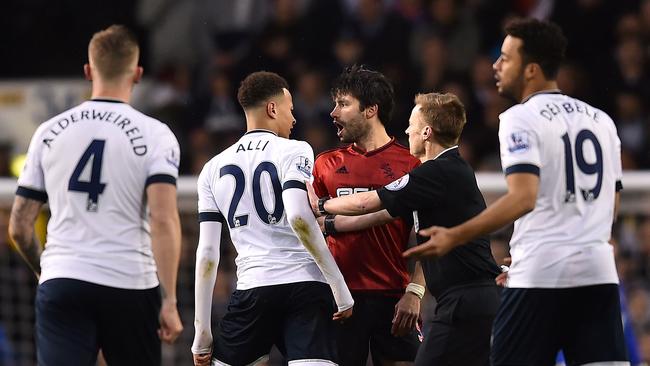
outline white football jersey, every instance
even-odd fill
[[[562,94],[558,91],[549,91],[535,94],[501,114],[499,134],[502,165],[505,173],[527,172],[540,175],[539,189],[534,210],[516,221],[510,244],[513,263],[509,272],[508,286],[520,288],[557,288],[614,283],[618,283],[612,247],[609,243],[614,212],[615,192],[621,188],[622,171],[619,139],[613,121],[606,113],[579,100]]]
[[[282,138],[267,130],[252,130],[241,137],[239,141],[210,160],[204,167],[198,179],[198,215],[221,214],[229,228],[231,239],[238,254],[236,259],[237,271],[237,289],[242,290],[263,286],[306,281],[326,282],[315,261],[294,233],[286,217],[282,195],[282,190],[296,181],[305,182],[312,180],[313,150],[306,142]]]
[[[133,289],[147,289],[159,285],[152,253],[145,194],[147,184],[158,182],[175,183],[178,173],[180,150],[176,138],[166,125],[137,111],[128,104],[111,100],[95,99],[81,104],[47,121],[39,126],[31,141],[24,169],[19,179],[17,194],[49,202],[51,217],[48,224],[45,248],[41,258],[41,283],[53,278],[70,278],[118,288]]]

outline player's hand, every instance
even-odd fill
[[[197,354],[193,354],[193,358],[194,364],[196,366],[210,366],[211,361],[212,357],[212,352],[210,351],[209,353]]]
[[[411,292],[406,292],[395,306],[395,313],[392,322],[391,333],[393,336],[400,337],[407,335],[411,330],[416,328],[417,323],[420,311],[420,303],[421,301],[419,297]]]
[[[353,312],[353,307],[343,311],[336,312],[333,316],[333,320],[342,322],[346,319],[350,318],[352,316]]]
[[[319,198],[316,194],[314,189],[311,183],[307,181],[306,185],[310,204],[312,211],[316,217],[320,217],[320,213],[318,209],[318,202]]]
[[[511,257],[508,257],[504,258],[504,266],[501,266],[502,272],[495,279],[496,284],[501,287],[506,287],[506,285],[508,277],[508,268],[507,266],[511,265],[512,261]]]
[[[457,245],[457,241],[449,228],[440,227],[438,226],[434,226],[420,230],[418,234],[424,237],[429,237],[428,241],[409,249],[403,253],[403,257],[412,257],[416,258],[427,257],[440,257],[446,254],[450,251]]]
[[[163,300],[160,315],[160,328],[158,331],[159,336],[162,341],[169,344],[173,343],[183,330],[183,326],[178,312],[175,300]]]

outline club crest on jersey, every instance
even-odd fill
[[[385,186],[385,188],[389,190],[390,191],[398,191],[402,189],[408,184],[409,180],[409,175],[407,174],[403,176]]]
[[[510,136],[508,143],[508,148],[509,152],[514,153],[518,153],[528,151],[530,147],[529,140],[529,136],[527,131],[520,131],[518,132],[513,132]]]
[[[312,175],[313,166],[312,163],[309,158],[302,156],[300,156],[297,161],[296,163],[296,167],[305,177],[310,178]]]

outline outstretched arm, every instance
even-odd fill
[[[514,173],[507,176],[508,192],[494,203],[478,215],[462,224],[451,228],[446,228],[434,226],[419,231],[419,235],[431,237],[426,242],[404,252],[404,256],[411,257],[439,257],[447,253],[457,246],[464,244],[476,237],[490,233],[514,221],[534,209],[539,185],[539,176],[529,173]]]
[[[298,188],[288,188],[283,191],[282,196],[288,220],[293,230],[306,248],[314,258],[316,262],[331,288],[339,311],[334,316],[334,320],[343,319],[351,316],[354,302],[342,275],[332,255],[329,250],[315,218],[310,209],[309,200],[305,190]]]
[[[326,214],[336,214],[354,216],[378,211],[382,209],[381,202],[376,191],[363,192],[345,196],[328,199],[321,199],[319,204],[319,199],[315,193],[311,184],[307,184],[307,188],[309,193],[309,203],[314,213],[318,216]],[[322,209],[326,210],[324,213]]]
[[[20,196],[16,196],[12,208],[9,223],[9,233],[10,237],[16,245],[16,249],[38,279],[41,271],[40,264],[40,256],[42,252],[42,248],[38,240],[34,234],[34,224],[44,202]]]
[[[334,215],[328,215],[317,219],[322,231],[327,234],[331,234],[339,232],[346,232],[362,230],[372,227],[388,223],[396,219],[385,210],[381,210],[373,213],[356,216]]]
[[[152,249],[156,263],[159,280],[161,284],[163,297],[160,315],[160,328],[159,333],[161,340],[167,343],[172,343],[180,334],[183,328],[177,309],[176,287],[181,245],[181,230],[176,198],[176,186],[168,183],[153,183],[148,186],[146,190],[150,214],[150,221]]]

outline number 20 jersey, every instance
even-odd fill
[[[41,259],[41,283],[51,278],[71,278],[112,287],[130,289],[148,289],[158,285],[155,262],[152,254],[145,194],[146,185],[158,182],[176,184],[180,152],[176,138],[166,125],[137,111],[128,104],[116,101],[98,99],[85,102],[41,124],[33,136],[24,168],[19,179],[17,194],[49,203],[51,217],[48,223],[45,249]]]
[[[534,210],[516,221],[510,244],[513,262],[509,274],[508,287],[564,288],[618,282],[612,246],[608,242],[611,235],[616,191],[622,188],[620,143],[614,123],[607,114],[579,100],[562,94],[558,91],[535,93],[522,103],[514,106],[500,115],[499,139],[502,165],[506,175],[521,172],[539,175],[539,187]]]
[[[264,286],[309,281],[326,282],[316,262],[293,232],[285,213],[282,191],[311,180],[313,165],[313,150],[307,142],[282,138],[267,130],[250,130],[234,144],[213,158],[204,167],[197,182],[199,221],[203,215],[221,214],[229,229],[231,240],[238,254],[235,260],[237,268],[237,290],[244,290]]]

